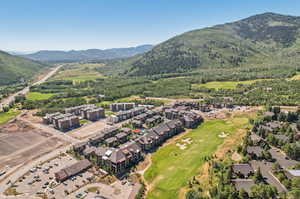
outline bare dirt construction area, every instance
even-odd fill
[[[103,119],[92,123],[90,123],[72,131],[67,132],[67,136],[68,135],[74,138],[79,139],[84,139],[89,137],[92,136],[98,132],[99,132],[105,128],[110,127],[106,124],[107,122],[107,120],[105,119]]]
[[[65,143],[57,138],[51,136],[51,134],[36,129],[32,127],[25,122],[17,120],[0,127],[0,167],[13,167],[25,162],[33,159],[62,145]]]

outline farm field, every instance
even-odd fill
[[[98,78],[103,78],[104,76],[98,72],[96,70],[97,67],[101,67],[101,64],[77,64],[79,65],[74,65],[66,67],[62,70],[57,73],[53,78],[55,80],[66,80],[81,81],[94,80]]]
[[[261,79],[259,79],[257,80],[240,81],[223,81],[225,82],[220,81],[216,81],[210,82],[203,84],[193,84],[192,87],[193,88],[205,87],[206,88],[223,89],[235,89],[239,83],[240,84],[246,85],[251,84],[259,80]]]
[[[0,115],[0,125],[5,123],[13,118],[19,114],[20,112],[19,110],[11,109],[7,112],[1,112]]]
[[[27,99],[30,100],[34,101],[35,100],[44,100],[48,99],[54,95],[56,94],[52,93],[45,93],[33,92],[29,92],[26,96]]]
[[[249,127],[248,120],[251,116],[247,114],[243,114],[241,115],[237,115],[225,120],[214,120],[205,122],[196,129],[192,130],[182,137],[177,139],[168,145],[160,148],[152,154],[152,164],[145,172],[144,177],[150,189],[146,197],[148,199],[154,199],[158,198],[171,199],[178,198],[181,188],[187,187],[189,179],[198,174],[200,168],[205,161],[204,158],[213,155],[216,151],[219,145],[223,143],[225,139],[230,139],[230,137],[234,135],[240,130]],[[223,132],[228,136],[225,138],[218,137]],[[183,144],[185,145],[185,149],[178,147]],[[190,142],[187,144],[183,142],[188,139]]]

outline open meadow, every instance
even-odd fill
[[[20,111],[19,110],[11,109],[7,112],[0,112],[0,125],[5,123],[12,119],[20,113]]]
[[[208,157],[214,154],[225,139],[229,139],[242,129],[246,129],[249,125],[248,121],[251,116],[247,114],[240,115],[237,115],[225,120],[214,120],[205,122],[196,129],[189,131],[182,137],[180,137],[165,146],[160,148],[152,154],[152,164],[145,172],[144,177],[149,188],[150,189],[146,197],[148,199],[158,199],[156,198],[173,199],[178,198],[181,190],[187,186],[190,179],[199,173],[199,169],[205,161],[205,157]]]
[[[52,93],[47,93],[33,92],[29,92],[26,96],[27,99],[30,100],[34,101],[35,100],[44,100],[48,99],[54,95],[56,94]]]
[[[223,89],[234,89],[240,84],[244,85],[248,85],[253,83],[259,80],[249,80],[247,81],[214,81],[202,84],[193,84],[192,87],[193,88],[205,87],[206,88]]]

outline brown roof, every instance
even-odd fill
[[[67,173],[63,170],[58,171],[56,174],[55,172],[55,176],[58,181],[62,181],[66,179],[67,177],[68,179],[68,177]]]
[[[275,114],[272,112],[264,112],[263,115],[265,117],[273,117]]]
[[[86,144],[87,146],[87,142],[82,142],[74,144],[73,148],[76,150],[77,149],[85,146]]]
[[[249,174],[253,173],[253,171],[252,167],[248,164],[233,164],[232,167],[234,173],[238,174],[240,173],[244,175],[244,176],[248,176]]]
[[[108,149],[108,148],[101,147],[97,147],[95,151],[96,156],[100,156],[98,157],[104,156],[106,152]]]
[[[122,162],[126,160],[126,158],[123,152],[121,152],[123,151],[119,149],[115,149],[112,151],[112,155],[111,153],[109,160],[110,158],[110,161],[114,163],[118,163]]]
[[[115,136],[119,139],[126,137],[128,135],[126,133],[120,132],[122,133],[119,133]]]
[[[232,180],[232,182],[235,186],[236,189],[240,191],[241,189],[245,189],[244,190],[249,193],[251,192],[251,187],[255,184],[253,180],[251,179],[234,179],[236,180]]]
[[[262,140],[262,138],[256,134],[255,133],[251,133],[250,137],[252,141],[254,141],[258,142]]]
[[[121,131],[128,134],[132,131],[131,130],[130,128],[122,128]]]
[[[80,160],[80,161],[68,167],[66,167],[55,174],[55,176],[61,180],[63,180],[71,176],[75,175],[84,170],[92,166],[92,165],[88,160],[84,159],[85,160]]]
[[[83,152],[84,155],[89,155],[94,152],[95,152],[96,148],[97,147],[89,147],[85,148],[85,150]]]
[[[104,141],[107,143],[112,143],[117,141],[117,138],[116,137],[112,137],[107,139]]]
[[[247,153],[255,154],[256,156],[260,157],[262,154],[263,149],[261,147],[257,146],[248,146],[247,149]]]

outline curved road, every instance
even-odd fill
[[[0,111],[1,109],[2,111],[3,107],[8,106],[13,100],[14,102],[15,97],[22,94],[23,95],[27,94],[29,92],[29,88],[30,86],[28,86],[22,89],[22,90],[17,92],[2,100],[0,104]],[[31,85],[32,86],[41,84],[42,83],[43,83],[58,71],[63,65],[58,65],[58,66],[54,68],[41,79]]]

